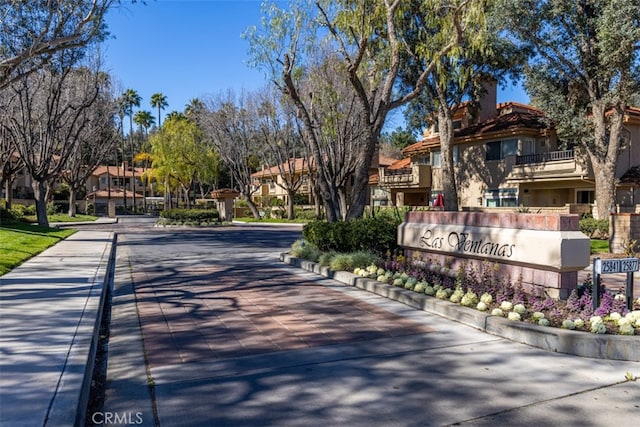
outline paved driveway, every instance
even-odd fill
[[[583,426],[634,425],[640,417],[640,384],[623,380],[627,371],[640,376],[639,363],[595,360],[551,353],[511,342],[409,307],[279,263],[276,256],[299,237],[299,229],[268,227],[239,227],[204,230],[142,229],[124,229],[118,240],[118,265],[114,299],[105,412],[115,414],[146,425],[177,426],[357,426],[386,425],[409,426],[444,425],[568,425]]]

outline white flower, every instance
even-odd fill
[[[496,308],[492,310],[491,315],[497,316],[504,317],[504,313],[500,308]]]
[[[493,302],[493,298],[491,294],[487,293],[485,293],[479,298],[481,299],[479,300],[488,305],[492,303]]]
[[[548,326],[550,325],[550,321],[544,317],[538,320],[538,325],[543,326]]]
[[[356,275],[360,275],[361,268],[355,268],[353,272]]]
[[[589,321],[591,324],[596,323],[601,323],[603,321],[601,317],[599,316],[592,316]]]
[[[538,321],[536,320],[544,319],[544,313],[537,311],[532,314],[532,319]]]
[[[632,324],[631,320],[625,317],[618,320],[618,326],[621,327],[625,325],[627,325],[631,326]]]
[[[576,328],[580,328],[584,327],[584,321],[582,319],[578,318],[574,320],[574,323]]]
[[[500,306],[500,308],[504,311],[511,311],[513,307],[513,305],[511,302],[507,301],[503,301]]]
[[[609,318],[614,321],[618,322],[621,318],[622,317],[620,313],[616,312],[612,312],[611,314],[610,312]]]
[[[563,321],[562,326],[563,328],[572,330],[576,327],[574,322],[572,320],[568,319],[567,319]]]
[[[602,321],[598,322],[595,322],[591,324],[591,331],[592,333],[601,334],[605,334],[606,332],[606,327]]]
[[[522,304],[516,304],[513,308],[514,311],[519,314],[522,315],[526,312],[526,307]]]
[[[635,334],[635,330],[633,326],[629,323],[624,323],[626,324],[620,324],[619,327],[619,334],[622,335],[633,335]]]
[[[476,308],[481,311],[486,311],[488,308],[487,304],[484,302],[480,301],[477,305]]]
[[[508,315],[508,319],[514,321],[520,321],[521,319],[521,315],[518,313],[514,311],[515,312],[509,312]]]
[[[615,300],[619,300],[623,301],[625,300],[625,296],[626,295],[618,293],[620,294],[616,294],[614,297]]]

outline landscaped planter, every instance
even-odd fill
[[[633,361],[640,362],[640,338],[636,336],[628,336],[600,334],[550,327],[546,327],[520,321],[512,321],[504,317],[496,316],[457,304],[367,278],[362,277],[346,271],[332,271],[316,263],[300,259],[283,253],[279,258],[285,263],[314,272],[341,282],[397,301],[418,309],[433,313],[507,339],[550,351],[595,358]]]

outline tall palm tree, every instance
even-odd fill
[[[122,163],[118,159],[118,151],[116,147],[116,172],[119,185],[121,186],[124,194],[123,199],[124,210],[127,211],[126,184],[126,173],[123,167],[123,174],[122,181],[120,181],[120,168],[121,164],[124,163],[125,155],[125,147],[124,143],[125,139],[124,130],[124,118],[127,114],[127,104],[126,100],[122,94],[117,101],[118,109],[117,114],[119,118],[119,125],[121,133],[121,143]]]
[[[150,103],[153,108],[157,108],[158,114],[158,127],[160,127],[162,123],[161,122],[161,111],[168,106],[167,97],[160,92],[152,95],[150,101]]]
[[[144,110],[140,110],[135,113],[133,120],[139,127],[141,138],[147,135],[148,129],[155,123],[155,119],[151,113],[151,112]],[[143,133],[144,130],[144,135]]]
[[[141,98],[139,94],[133,89],[127,89],[122,96],[126,110],[125,108],[125,113],[129,116],[130,126],[130,131],[129,135],[131,151],[132,180],[133,186],[133,208],[135,211],[136,205],[136,198],[135,175],[135,169],[133,169],[135,152],[134,146],[133,131],[133,107],[140,107]],[[126,199],[126,193],[125,195],[125,201]]]
[[[205,109],[205,105],[200,99],[196,98],[192,98],[186,106],[185,109],[185,115],[190,118],[195,118],[198,114],[203,112]]]

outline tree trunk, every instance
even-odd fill
[[[33,180],[32,184],[32,188],[34,193],[34,197],[36,205],[36,210],[38,225],[46,227],[49,227],[49,224],[47,216],[47,186],[45,182]]]
[[[250,196],[251,195],[242,194],[242,197],[245,201],[252,214],[255,219],[260,219],[260,216],[258,208],[252,200]]]
[[[292,220],[295,218],[294,200],[296,192],[290,190],[287,192],[288,194],[287,209],[287,219]]]
[[[441,101],[438,113],[438,117],[439,135],[441,147],[441,156],[442,192],[444,199],[444,211],[458,211],[457,190],[455,179],[453,152],[453,137],[454,137],[452,116],[446,104]]]
[[[69,202],[68,213],[69,217],[76,217],[77,212],[76,211],[76,204],[77,196],[76,198],[77,190],[74,188],[70,187],[69,196]],[[94,207],[94,212],[95,210],[95,205]]]
[[[338,188],[339,213],[339,220],[343,221],[348,219],[349,209],[347,198],[346,189],[344,188],[340,188],[339,190]]]
[[[5,205],[6,209],[10,210],[12,205],[12,187],[13,179],[10,177],[4,181],[5,195],[5,200],[6,204]]]
[[[598,165],[594,164],[596,209],[598,219],[608,220],[611,213],[615,211],[615,163],[608,161]]]
[[[345,219],[353,219],[362,217],[367,202],[369,174],[369,169],[371,165],[377,142],[377,133],[372,124],[368,130],[366,149],[358,154],[357,164],[359,165],[354,172],[354,178],[353,185],[351,189],[350,200],[348,210]]]
[[[616,190],[615,179],[615,174],[618,156],[620,152],[621,142],[620,136],[623,124],[624,115],[622,111],[614,111],[608,118],[610,124],[607,130],[605,115],[606,108],[604,102],[594,102],[592,108],[592,114],[594,122],[594,145],[587,145],[587,149],[595,177],[595,187],[596,209],[598,219],[608,220],[611,213],[615,212],[615,194]]]

